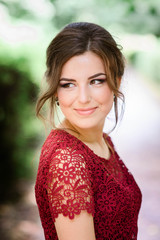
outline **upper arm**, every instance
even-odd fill
[[[57,233],[59,240],[94,240],[96,239],[95,236],[94,228],[93,217],[92,215],[87,213],[87,211],[83,211],[73,219],[72,220],[66,217],[65,217],[61,214],[56,218],[55,225]]]
[[[85,160],[80,152],[73,151],[73,148],[57,149],[52,158],[49,170],[48,179],[48,185],[47,189],[50,209],[53,221],[55,221],[55,225],[59,240],[95,240],[94,225],[93,220],[94,210],[93,195],[91,187],[91,180],[87,169]]]

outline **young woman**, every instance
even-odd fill
[[[45,239],[74,240],[124,240],[137,239],[137,223],[138,215],[141,203],[141,193],[133,177],[117,154],[110,137],[103,130],[104,122],[112,107],[114,107],[116,124],[118,119],[118,98],[123,99],[123,95],[119,90],[124,70],[124,58],[117,44],[110,34],[103,28],[95,24],[89,23],[82,22],[68,24],[52,41],[47,50],[47,64],[46,79],[48,87],[45,91],[39,98],[37,105],[37,115],[40,116],[45,103],[49,102],[48,108],[53,129],[47,138],[42,148],[35,189],[37,203],[39,210],[41,220],[45,235]],[[54,123],[56,108],[60,108],[64,115],[64,120],[56,127]]]

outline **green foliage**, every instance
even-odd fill
[[[0,153],[1,162],[0,173],[0,183],[1,193],[0,200],[3,201],[9,197],[14,198],[16,194],[14,190],[14,185],[18,179],[27,177],[31,176],[32,172],[32,166],[31,162],[33,159],[33,151],[37,143],[37,133],[34,127],[34,122],[35,116],[34,112],[35,100],[37,93],[38,88],[32,81],[31,75],[29,70],[27,58],[21,57],[14,59],[10,56],[5,56],[1,55],[0,58],[0,71],[1,75],[0,80],[0,126],[1,138],[0,142],[1,146]]]
[[[142,73],[149,82],[153,84],[154,83],[156,90],[160,92],[160,70],[159,66],[160,60],[160,41],[159,43],[159,47],[155,48],[157,49],[153,51],[143,52],[144,51],[132,53],[129,57],[131,62],[138,71]]]
[[[23,1],[8,1],[8,0],[6,1],[0,0],[0,3],[7,8],[8,12],[9,15],[15,18],[19,18],[23,19],[21,18],[28,19],[34,19],[34,15],[30,10],[29,12],[27,8],[26,10],[24,3],[23,5]]]
[[[74,21],[90,21],[95,22],[107,27],[116,27],[128,32],[136,32],[142,34],[151,33],[159,37],[160,35],[160,7],[159,0],[94,0],[83,0],[79,1],[69,0],[47,0],[43,3],[45,7],[48,6],[51,10],[49,15],[45,17],[42,11],[41,17],[37,16],[34,8],[28,8],[25,3],[25,1],[17,1],[5,0],[7,1],[0,0],[0,4],[3,4],[7,10],[10,16],[15,19],[25,19],[29,21],[40,22],[43,28],[47,29],[49,25],[51,30],[53,26],[58,29],[62,27],[68,23]]]

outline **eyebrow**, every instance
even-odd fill
[[[98,73],[96,74],[95,74],[89,77],[88,79],[91,79],[102,75],[106,76],[106,74],[104,73]],[[75,80],[74,79],[66,78],[61,78],[60,81],[69,81],[74,82]]]

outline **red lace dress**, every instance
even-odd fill
[[[93,215],[94,219],[95,232],[97,240],[126,240],[137,239],[137,225],[138,215],[141,203],[141,193],[133,177],[115,151],[111,155],[108,161],[107,160],[98,156],[86,145],[75,137],[63,130],[52,130],[50,134],[43,145],[40,160],[35,188],[36,199],[43,228],[44,228],[45,239],[50,240],[56,240],[58,239],[54,223],[57,216],[61,213],[68,218],[72,219],[84,210]],[[104,133],[104,137],[109,144],[114,148],[110,138]]]

